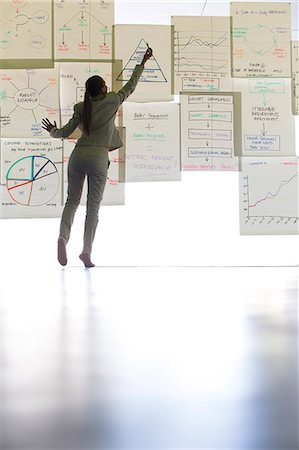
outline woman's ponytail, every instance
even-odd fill
[[[91,100],[90,95],[87,89],[86,89],[84,97],[83,114],[82,121],[83,127],[83,133],[89,135],[90,130],[91,114]]]
[[[82,121],[84,135],[85,134],[89,135],[90,131],[90,127],[92,115],[92,104],[91,99],[101,93],[101,89],[105,86],[105,81],[99,76],[96,75],[91,77],[86,81],[85,86],[86,90],[85,90],[83,110],[83,114]]]

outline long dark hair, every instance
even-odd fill
[[[91,105],[91,101],[92,97],[100,94],[101,89],[105,84],[105,82],[100,76],[96,75],[91,77],[86,81],[85,86],[86,90],[85,90],[83,110],[82,125],[83,123],[83,132],[89,136],[90,130],[91,116],[92,112]]]

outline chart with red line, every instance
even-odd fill
[[[9,169],[6,175],[6,186],[10,196],[18,204],[29,206],[40,206],[49,203],[57,193],[59,186],[59,176],[57,168],[51,160],[44,156],[27,156],[16,161]]]
[[[294,157],[286,158],[281,158],[242,158],[242,171],[240,175],[240,226],[241,234],[298,234],[298,226],[299,222],[298,213],[298,158]]]

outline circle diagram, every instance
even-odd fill
[[[39,94],[38,93],[35,89],[31,88],[23,88],[16,92],[14,96],[14,101],[16,105],[23,109],[27,109],[30,110],[34,109],[39,106],[40,100]]]
[[[245,44],[247,45],[248,49],[257,54],[262,56],[270,52],[275,47],[277,43],[277,39],[274,32],[272,30],[265,26],[259,24],[254,27],[248,30],[244,39]]]
[[[58,171],[54,163],[46,157],[42,156],[28,156],[18,160],[9,167],[6,176],[6,186],[9,194],[13,201],[21,205],[28,206],[41,206],[50,202],[56,196],[59,186],[59,176]]]

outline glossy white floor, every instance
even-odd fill
[[[127,187],[128,201],[125,207],[103,208],[94,251],[95,269],[84,269],[77,257],[80,251],[83,211],[78,212],[69,247],[69,265],[61,269],[56,260],[56,237],[59,219],[9,220],[0,222],[1,254],[0,270],[1,326],[1,450],[98,450],[111,449],[290,450],[298,449],[298,266],[298,236],[242,237],[238,235],[237,207],[229,211],[231,200],[223,206],[220,195],[228,196],[225,182],[220,192],[210,192],[208,199],[200,194],[200,209],[192,195],[181,197],[183,183],[151,186],[150,197],[139,184],[138,191],[144,201],[138,203],[133,198],[132,186]]]
[[[89,270],[74,266],[66,269],[44,267],[30,261],[22,269],[10,266],[2,273],[1,296],[2,347],[1,352],[1,450],[30,450],[175,449],[294,450],[298,448],[298,276],[296,268],[259,268],[99,267]]]

